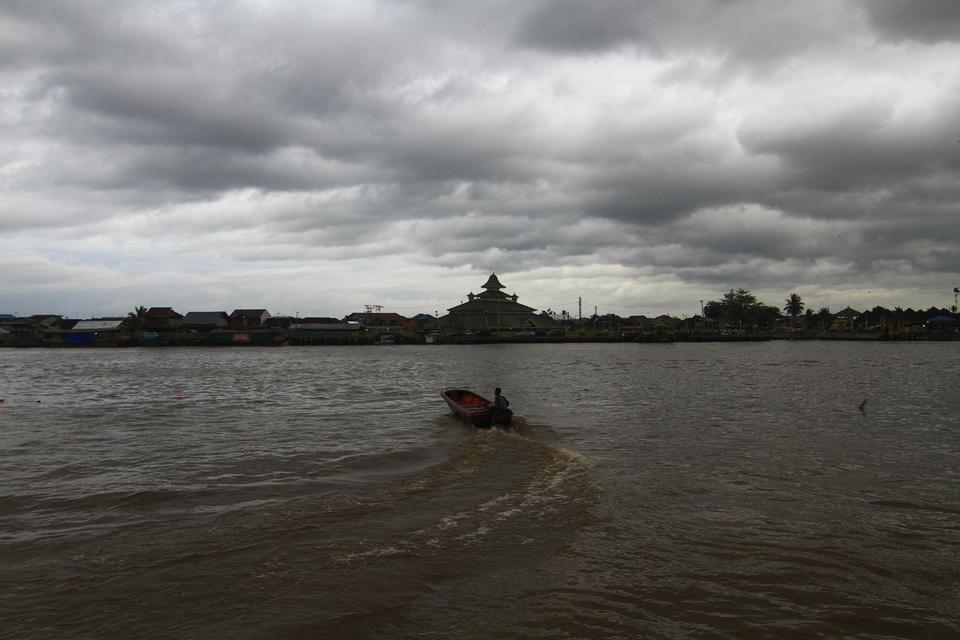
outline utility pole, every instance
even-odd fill
[[[582,321],[582,297],[578,297],[578,321]]]

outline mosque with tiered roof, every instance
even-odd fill
[[[553,325],[551,321],[537,314],[535,309],[519,303],[517,293],[508,294],[501,291],[506,288],[499,280],[495,273],[491,273],[479,294],[471,292],[467,295],[467,301],[448,309],[448,315],[443,318],[443,323],[449,327],[463,329],[485,329],[493,331],[529,328]]]

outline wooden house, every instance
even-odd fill
[[[193,311],[187,313],[181,321],[180,325],[184,330],[205,331],[210,331],[218,329],[226,329],[229,325],[229,315],[224,311]]]
[[[177,312],[171,307],[150,307],[143,315],[141,319],[142,328],[147,331],[162,332],[172,330],[178,327],[183,316]]]
[[[855,329],[855,323],[862,313],[848,306],[834,315],[830,330],[834,332],[853,332]]]
[[[407,318],[399,314],[392,312],[356,312],[347,316],[344,320],[348,322],[354,322],[358,323],[365,328],[400,328],[407,322]]]
[[[266,326],[267,321],[271,316],[266,309],[236,309],[229,315],[229,326],[232,328],[242,329],[260,327]]]

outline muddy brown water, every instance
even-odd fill
[[[3,638],[865,638],[943,638],[960,636],[960,343],[886,344],[778,342],[751,344],[598,344],[0,351],[0,624]],[[518,416],[515,430],[476,430],[451,418],[438,392],[446,386],[470,387],[488,395],[500,385]]]

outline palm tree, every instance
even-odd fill
[[[825,330],[825,326],[831,315],[829,307],[821,307],[817,314],[820,319],[820,328],[821,332]]]
[[[143,306],[136,306],[132,312],[129,312],[127,317],[132,320],[135,327],[139,328],[142,324],[143,319],[147,311],[147,308]]]
[[[805,306],[800,297],[797,293],[792,293],[786,300],[786,304],[784,307],[784,311],[791,316],[793,326],[796,326],[796,317],[801,314]]]
[[[897,333],[903,333],[903,324],[904,311],[902,307],[896,306],[893,312],[894,323]]]

